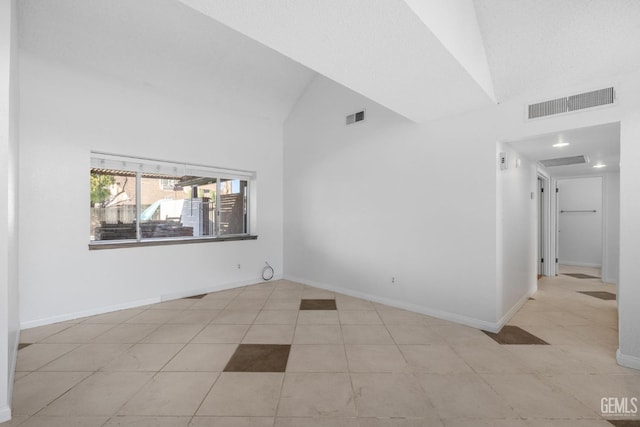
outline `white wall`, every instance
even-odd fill
[[[0,213],[0,423],[11,417],[10,405],[19,331],[18,306],[18,214],[18,106],[18,96],[16,10],[15,1],[1,0],[0,5],[0,67],[0,204],[1,208]]]
[[[609,173],[604,176],[603,181],[604,188],[603,199],[605,221],[603,241],[604,239],[603,250],[605,253],[602,269],[602,281],[609,283],[618,283],[619,277],[619,264],[620,260],[619,256],[620,234],[620,173]]]
[[[601,267],[602,262],[603,236],[603,195],[603,183],[602,177],[582,177],[578,178],[557,179],[559,220],[558,231],[558,258],[560,264],[593,267]],[[578,210],[590,212],[569,212]]]
[[[21,172],[20,227],[21,323],[26,327],[171,297],[184,296],[204,291],[261,281],[261,270],[266,259],[273,265],[277,275],[282,273],[282,123],[187,104],[154,92],[144,87],[55,63],[21,52]],[[89,251],[89,150],[257,171],[257,240]]]
[[[490,123],[486,124],[485,135],[478,138],[473,128],[452,127],[452,122],[441,121],[441,125],[417,125],[326,79],[318,77],[306,92],[285,124],[285,274],[288,278],[377,300],[480,327],[491,328],[496,320],[495,278],[495,170],[491,167],[481,167],[495,164],[494,151],[485,150],[490,146],[495,147],[496,138],[490,136]],[[367,121],[345,127],[345,115],[366,107]],[[485,191],[469,192],[470,181],[484,187]],[[467,141],[463,152],[455,142]]]
[[[538,228],[538,204],[540,195],[538,189],[536,165],[506,144],[500,143],[497,147],[498,153],[503,152],[507,154],[507,170],[501,170],[496,162],[497,208],[496,218],[498,238],[497,253],[496,257],[502,261],[498,265],[497,318],[502,326],[537,289]]]
[[[529,226],[520,231],[518,220],[511,217],[512,213],[525,212],[535,218],[535,209],[530,199],[511,200],[503,206],[505,222],[500,221],[498,195],[505,191],[522,194],[528,184],[518,176],[496,174],[496,142],[524,139],[531,136],[619,121],[626,112],[640,105],[640,83],[634,74],[590,83],[587,87],[567,87],[566,94],[614,84],[621,100],[615,106],[539,120],[524,120],[527,101],[561,96],[566,93],[532,93],[497,106],[422,124],[410,123],[367,99],[321,77],[315,80],[285,123],[284,167],[285,221],[284,238],[285,276],[299,281],[377,300],[483,328],[498,328],[535,286],[537,236]],[[344,116],[361,108],[367,108],[367,121],[348,127],[344,125]],[[535,173],[531,171],[530,191],[535,191]],[[514,259],[515,253],[532,256],[530,260]],[[514,229],[523,239],[510,239]]]
[[[638,168],[640,161],[640,108],[627,112],[621,121],[621,160],[620,183],[620,265],[618,291],[619,327],[620,346],[618,352],[618,363],[640,370],[640,287],[638,281],[640,277],[640,222],[640,196],[640,168]]]

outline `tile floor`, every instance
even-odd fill
[[[599,415],[601,397],[640,397],[640,372],[619,367],[614,360],[617,343],[616,301],[597,299],[577,291],[615,291],[615,287],[596,280],[562,276],[541,279],[534,300],[529,300],[510,322],[550,345],[501,345],[480,330],[283,280],[75,320],[22,331],[21,342],[29,345],[19,351],[13,401],[14,420],[1,426],[72,426],[196,426],[358,427],[477,426],[567,426],[612,426]],[[258,353],[263,355],[267,372],[252,372],[250,359]],[[335,310],[323,303],[300,304],[302,300],[335,300]],[[593,275],[593,271],[574,269],[566,272]]]

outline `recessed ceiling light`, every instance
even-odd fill
[[[553,144],[552,147],[557,148],[564,147],[570,145],[570,143],[566,142],[558,142],[560,143]]]
[[[593,168],[602,168],[606,167],[606,164],[599,163],[595,165],[593,165]]]

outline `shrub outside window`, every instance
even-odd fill
[[[225,236],[248,235],[248,199],[249,183],[254,175],[250,172],[223,169],[92,153],[90,175],[90,244],[112,242],[140,242],[162,240],[214,239]]]

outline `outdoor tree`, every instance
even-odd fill
[[[110,198],[111,194],[109,187],[115,183],[115,177],[110,175],[106,175],[91,173],[90,179],[91,187],[91,208],[97,204],[102,204]]]

